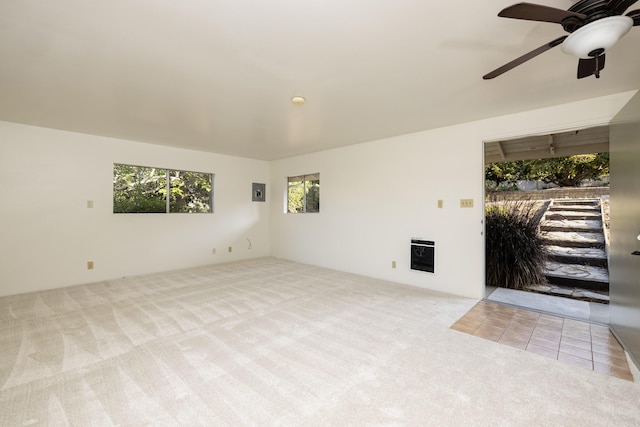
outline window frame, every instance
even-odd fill
[[[289,214],[314,213],[320,213],[319,189],[320,187],[320,172],[312,173],[292,176],[288,176],[286,182],[286,198],[285,213]],[[298,211],[294,211],[290,210],[290,189],[293,187],[302,187],[302,210]],[[317,210],[308,211],[307,201],[309,193],[309,189],[316,186],[318,193]],[[291,182],[297,182],[298,178],[301,183],[292,185]],[[310,181],[317,181],[317,184],[309,184]],[[292,181],[292,179],[296,179],[296,181]]]
[[[131,212],[116,211],[115,194],[116,194],[115,179],[112,181],[112,213],[115,214],[199,214],[214,214],[214,208],[215,173],[188,170],[173,168],[156,167],[114,162],[112,168],[113,178],[115,178],[115,172],[117,166],[124,166],[134,168],[164,170],[165,190],[164,201],[165,207],[164,211],[149,212],[139,211],[129,211]],[[208,195],[208,211],[203,211],[180,212],[171,210],[172,201],[171,198],[171,188],[172,190],[171,180],[174,172],[183,173],[201,174],[208,177],[211,188]]]

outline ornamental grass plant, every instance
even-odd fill
[[[547,283],[543,268],[547,256],[543,244],[538,225],[540,220],[540,204],[529,200],[509,200],[503,202],[488,204],[486,208],[486,285],[516,289],[524,289],[532,285]]]

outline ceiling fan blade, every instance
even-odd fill
[[[588,77],[595,74],[599,78],[599,71],[604,70],[605,62],[605,53],[595,58],[583,59],[581,58],[578,65],[577,76],[578,79]]]
[[[640,9],[638,9],[630,12],[625,16],[627,16],[633,19],[633,26],[639,26],[640,24]]]
[[[547,6],[529,3],[518,3],[504,9],[499,12],[498,16],[503,17],[536,21],[556,23],[562,23],[562,21],[568,18],[576,18],[580,20],[584,20],[587,19],[587,15],[580,13],[572,12]]]
[[[488,80],[496,77],[537,56],[554,47],[562,43],[568,36],[562,36],[536,49],[521,56],[510,62],[483,76],[483,79]]]
[[[637,2],[639,0],[610,0],[609,4],[607,5],[607,9],[614,12],[616,15],[620,15],[624,13],[627,9]]]

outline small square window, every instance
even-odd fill
[[[319,212],[320,204],[320,173],[288,177],[287,200],[287,213],[315,213]]]

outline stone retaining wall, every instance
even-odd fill
[[[567,198],[599,198],[604,195],[609,195],[609,187],[560,187],[541,190],[503,192],[487,193],[487,200],[492,201],[515,200],[541,200]]]

